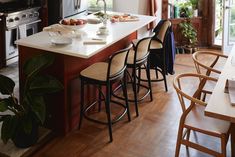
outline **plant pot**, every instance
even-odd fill
[[[184,52],[188,54],[192,54],[193,50],[193,48],[191,47],[184,46]]]
[[[23,148],[27,148],[33,145],[37,142],[38,138],[38,124],[34,123],[33,123],[31,132],[28,134],[23,131],[25,130],[19,129],[18,129],[17,133],[12,139],[12,140],[16,147]]]
[[[193,15],[194,17],[198,17],[198,9],[194,9],[196,10],[193,10]]]

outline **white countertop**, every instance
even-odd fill
[[[106,35],[97,35],[97,31],[99,27],[103,25],[104,24],[88,24],[83,28],[80,30],[82,34],[80,38],[72,38],[72,44],[66,45],[56,45],[51,43],[51,38],[48,33],[49,32],[41,32],[22,39],[16,41],[16,44],[23,46],[39,49],[43,50],[62,54],[67,55],[83,58],[88,58],[99,52],[104,49],[116,42],[120,40],[148,24],[156,19],[157,18],[152,16],[138,15],[134,15],[139,17],[139,21],[127,22],[120,22],[112,23],[108,20],[107,26],[109,33]],[[106,40],[106,44],[96,44],[84,45],[83,42],[89,38],[101,38]]]

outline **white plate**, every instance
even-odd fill
[[[67,45],[72,43],[72,39],[67,37],[57,36],[58,37],[53,37],[51,40],[52,43],[58,45]]]
[[[96,34],[99,35],[108,35],[109,33],[109,31],[106,31],[102,33],[99,31],[97,31]]]

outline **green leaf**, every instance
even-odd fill
[[[12,106],[11,103],[9,105],[9,99],[8,98],[0,100],[0,112],[5,112],[8,108],[8,106]]]
[[[36,94],[37,95],[42,95],[51,93],[56,92],[62,89],[63,89],[63,85],[55,78],[51,76],[45,75],[47,76],[40,76],[35,78],[31,83],[29,89],[31,92],[32,93]]]
[[[32,103],[31,106],[31,108],[33,112],[36,116],[42,125],[44,123],[46,115],[46,106],[44,101],[43,96],[35,96],[30,98],[30,102]]]
[[[43,53],[45,54],[41,54],[37,56],[33,57],[26,61],[26,62],[23,67],[24,73],[27,75],[25,76],[31,77],[35,75],[44,68],[48,67],[50,65],[54,62],[54,58],[53,54],[47,53]]]
[[[13,137],[16,131],[16,129],[18,122],[15,116],[12,116],[8,115],[3,118],[3,120],[4,118],[1,131],[1,138],[5,144],[7,143],[9,139]]]
[[[0,74],[0,91],[2,94],[6,94],[8,95],[12,94],[14,89],[15,85],[14,81],[8,77],[5,76]]]

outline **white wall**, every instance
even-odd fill
[[[119,12],[127,13],[140,14],[146,15],[147,13],[147,0],[113,0],[113,10]],[[161,19],[162,11],[162,0],[157,0],[157,18],[156,22],[157,22]],[[147,28],[144,28],[138,31],[138,37],[141,37],[146,36],[150,33],[147,30]]]
[[[129,13],[140,14],[146,14],[147,12],[147,0],[113,0],[113,10],[119,12]],[[158,22],[161,18],[162,6],[162,0],[157,0],[158,10],[157,9],[157,14]]]

